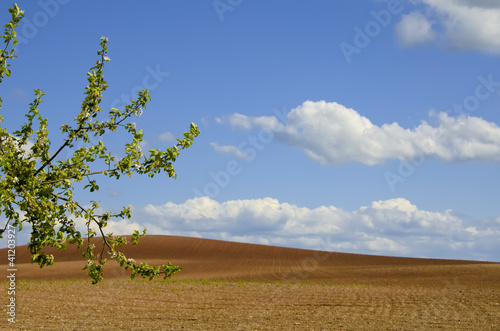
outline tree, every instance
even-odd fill
[[[143,139],[143,133],[130,120],[133,116],[140,117],[151,97],[147,90],[140,91],[136,100],[132,100],[122,110],[111,108],[106,119],[100,120],[102,95],[108,86],[103,75],[103,68],[108,59],[107,38],[101,37],[97,61],[87,74],[88,84],[85,89],[83,103],[73,125],[63,125],[60,129],[63,138],[58,148],[51,148],[47,119],[43,118],[38,108],[45,93],[38,89],[34,90],[35,97],[26,115],[27,120],[20,129],[11,133],[1,126],[3,118],[0,112],[0,213],[7,219],[4,228],[0,230],[0,239],[7,229],[22,230],[24,224],[31,224],[31,234],[28,246],[31,254],[31,262],[43,267],[54,263],[54,256],[44,252],[44,247],[52,246],[64,251],[68,243],[81,247],[86,244],[82,258],[87,261],[83,269],[87,271],[94,285],[103,279],[103,268],[106,264],[105,252],[125,269],[130,269],[132,278],[138,275],[152,279],[159,276],[170,277],[182,268],[169,263],[159,266],[152,266],[129,259],[118,249],[128,242],[126,237],[115,236],[111,233],[105,234],[105,228],[111,218],[131,219],[131,207],[125,207],[119,212],[99,212],[99,202],[91,201],[85,205],[77,201],[74,194],[78,188],[94,192],[100,189],[96,179],[103,176],[118,179],[124,175],[132,176],[136,174],[152,177],[164,171],[169,177],[177,178],[173,165],[182,150],[189,147],[200,132],[196,125],[192,123],[182,139],[177,139],[177,143],[164,151],[157,149],[149,151],[149,155],[144,154],[139,144]],[[17,42],[15,29],[25,14],[15,3],[9,10],[12,19],[6,25],[3,37],[5,45],[0,54],[0,82],[11,74],[9,61],[14,60]],[[130,135],[130,142],[124,145],[124,156],[120,157],[111,154],[101,140],[96,143],[91,143],[91,137],[99,138],[122,129]],[[82,233],[78,231],[75,223],[76,219],[83,219],[86,225],[86,239],[82,238]],[[102,237],[103,249],[96,253],[91,238]],[[137,230],[131,236],[132,245],[137,245],[139,238],[146,234],[145,228],[141,234]],[[62,158],[62,150],[70,151],[70,157]],[[81,147],[75,148],[76,143]]]

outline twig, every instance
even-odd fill
[[[110,249],[112,249],[111,245],[110,245],[106,239],[106,237],[103,232],[102,229],[101,225],[99,223],[96,219],[94,215],[90,215],[90,217],[97,225],[102,236],[104,242],[106,246]],[[67,202],[69,202],[69,200],[54,193],[50,193],[57,198]],[[83,212],[87,212],[88,210],[80,205],[79,203],[73,200],[73,201]],[[88,226],[88,234],[89,232],[89,224]],[[103,252],[104,250],[104,246],[102,251]]]

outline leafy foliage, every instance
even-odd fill
[[[101,37],[97,61],[87,74],[87,84],[80,110],[73,125],[65,124],[60,129],[64,140],[57,149],[51,147],[47,119],[42,117],[39,108],[45,94],[39,89],[34,90],[35,97],[26,116],[26,123],[18,130],[11,133],[1,126],[4,118],[0,115],[0,212],[7,220],[4,228],[0,230],[0,238],[7,227],[13,226],[22,231],[23,224],[30,224],[32,229],[29,245],[32,263],[36,263],[41,267],[54,264],[54,257],[42,251],[45,246],[55,247],[59,250],[65,250],[67,244],[76,244],[79,248],[86,244],[82,257],[87,260],[85,267],[94,285],[103,279],[103,268],[106,264],[105,249],[121,267],[132,270],[132,278],[138,275],[151,279],[162,275],[167,278],[183,268],[169,264],[152,266],[129,259],[118,249],[128,242],[126,238],[103,233],[111,218],[131,219],[131,207],[125,207],[118,213],[105,212],[99,213],[100,205],[94,200],[84,206],[74,198],[75,185],[85,184],[83,188],[93,192],[100,190],[96,179],[102,176],[119,179],[123,175],[132,176],[136,174],[152,177],[164,171],[169,177],[177,178],[173,165],[181,150],[189,147],[200,132],[196,125],[192,123],[182,139],[178,139],[175,145],[165,150],[149,150],[149,156],[142,151],[140,144],[143,140],[143,134],[130,119],[141,115],[150,99],[147,89],[140,91],[136,100],[132,100],[122,110],[111,108],[105,120],[98,120],[103,93],[108,86],[104,78],[103,68],[108,59],[107,38]],[[0,54],[0,82],[11,74],[9,61],[16,57],[15,48],[17,42],[15,30],[24,14],[15,3],[9,10],[12,19],[6,24],[3,37],[5,45]],[[123,157],[119,158],[111,154],[99,137],[120,130],[125,130],[130,136],[130,142],[125,145]],[[78,218],[84,220],[87,228],[86,239],[82,239],[82,233],[78,231],[75,222]],[[91,239],[99,235],[103,240],[103,249],[96,253]],[[145,228],[143,233],[134,232],[130,239],[135,245],[146,232]],[[104,169],[97,171],[90,166],[98,160],[102,161]],[[61,156],[63,150],[71,151],[70,156],[64,160]],[[95,137],[98,143],[91,143],[91,137]],[[83,147],[75,149],[76,144]]]

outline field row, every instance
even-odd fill
[[[20,281],[18,285],[16,329],[39,329],[90,330],[94,329],[173,330],[185,329],[190,330],[307,330],[417,329],[496,330],[500,329],[500,290],[471,290],[457,285],[439,288],[344,285],[238,282],[175,281],[108,281],[94,287],[87,281]]]

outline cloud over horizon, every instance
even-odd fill
[[[500,129],[496,124],[477,117],[468,116],[452,117],[443,112],[433,115],[437,118],[438,126],[432,126],[424,121],[413,129],[405,129],[396,122],[379,126],[375,125],[366,117],[353,110],[335,102],[307,101],[286,115],[286,124],[281,123],[276,116],[250,117],[237,113],[224,117],[218,123],[227,123],[233,127],[247,130],[258,128],[272,132],[275,138],[282,143],[302,149],[309,158],[323,165],[342,164],[350,162],[356,162],[368,165],[382,164],[391,159],[407,160],[429,157],[449,162],[477,161],[500,162]]]
[[[409,201],[403,198],[375,201],[369,206],[363,206],[356,210],[349,211],[333,206],[322,206],[312,209],[282,202],[272,198],[237,200],[218,202],[207,197],[202,197],[187,200],[178,204],[171,202],[161,205],[147,205],[137,211],[136,217],[148,222],[144,223],[150,233],[170,234],[263,244],[332,251],[398,256],[485,260],[499,260],[495,253],[499,250],[498,238],[500,234],[500,218],[468,224],[451,210],[436,212],[419,209]]]
[[[309,208],[283,202],[273,198],[231,200],[219,202],[208,197],[200,197],[187,200],[181,203],[168,202],[162,205],[148,205],[134,208],[134,213],[131,220],[111,220],[106,229],[106,233],[112,232],[116,235],[130,234],[135,230],[141,231],[146,226],[148,234],[165,235],[174,235],[307,249],[338,252],[392,256],[476,260],[500,262],[498,255],[500,248],[500,217],[472,221],[468,216],[458,215],[453,210],[430,211],[419,208],[406,199],[400,198],[374,201],[369,205],[350,211],[332,205]],[[17,235],[17,244],[27,243],[30,235],[31,227],[26,225]],[[85,233],[86,229],[85,220],[76,219],[77,229]]]

